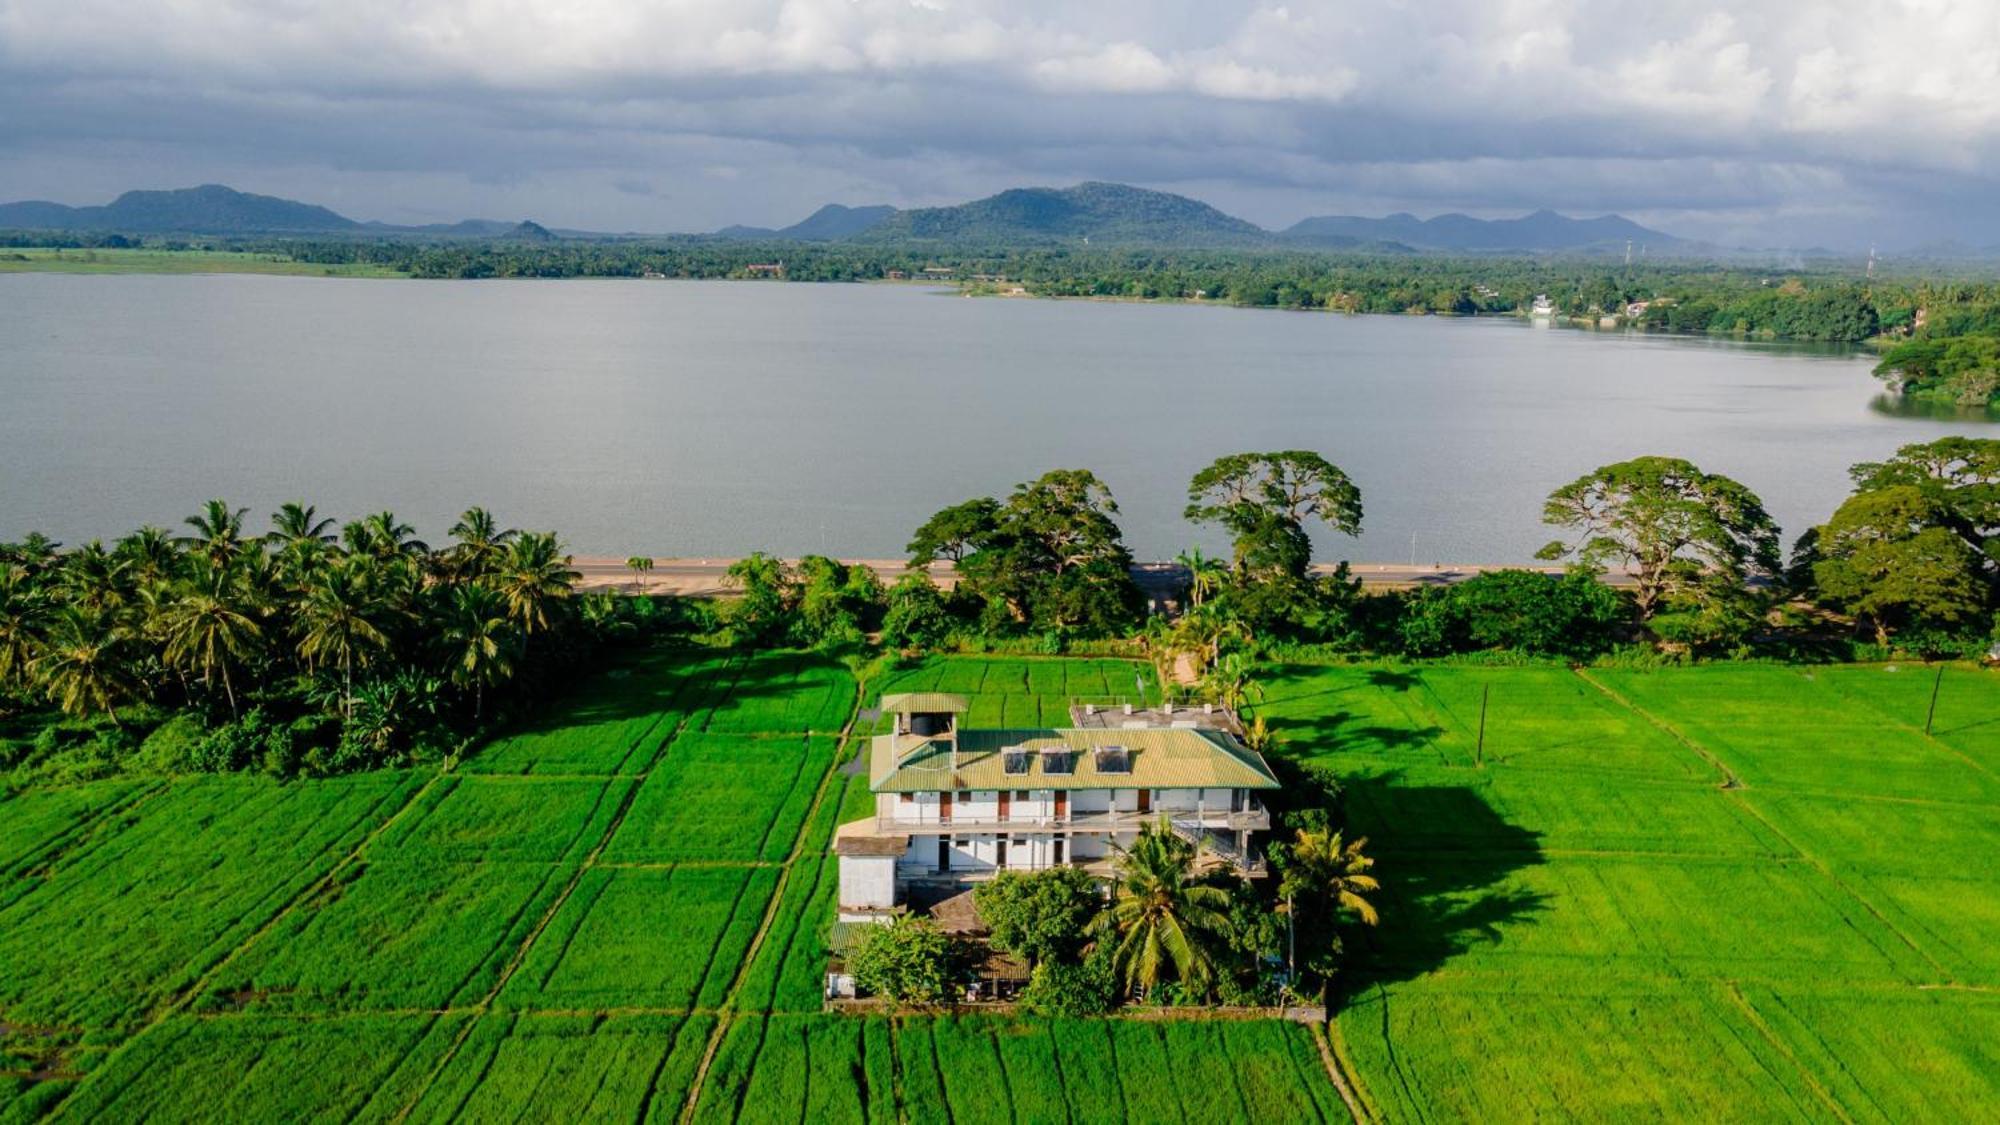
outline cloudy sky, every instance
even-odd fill
[[[952,203],[1010,186],[1111,179],[1189,193],[1269,227],[1324,213],[1617,211],[1681,235],[1743,245],[1905,246],[1941,239],[2000,244],[2000,0],[1649,0],[1635,5],[1557,0],[1417,0],[1385,3],[1063,0],[0,0],[0,197],[102,203],[123,189],[212,182],[324,203],[354,217],[416,223],[480,216],[604,230],[703,230],[734,222],[782,226],[825,202]]]

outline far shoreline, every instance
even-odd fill
[[[577,587],[582,591],[720,598],[737,592],[726,571],[741,559],[732,557],[651,557],[652,569],[642,573],[630,569],[626,558],[601,555],[572,555],[569,563],[582,577]],[[1330,576],[1343,564],[1364,589],[1387,592],[1455,584],[1494,571],[1526,570],[1549,574],[1564,574],[1565,567],[1542,564],[1483,564],[1312,563],[1310,573]],[[902,559],[837,557],[844,566],[869,568],[887,585],[918,572]],[[1171,561],[1135,562],[1131,571],[1142,586],[1164,587],[1181,581],[1182,567]],[[952,564],[941,560],[922,571],[941,587],[950,588],[957,580]],[[1619,570],[1602,575],[1607,584],[1619,587],[1631,584],[1628,576]],[[781,561],[793,566],[800,560],[786,557]]]

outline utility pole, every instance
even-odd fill
[[[1935,678],[1924,729],[1925,736],[1931,736],[1932,728],[1943,675],[1946,665],[1940,662]]]
[[[1483,747],[1486,728],[1486,722],[1490,689],[1490,684],[1482,686],[1482,695],[1478,731],[1475,754],[1475,765],[1483,768]]]

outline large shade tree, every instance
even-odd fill
[[[1320,521],[1343,535],[1358,535],[1362,519],[1361,493],[1346,473],[1317,453],[1300,449],[1276,452],[1231,454],[1220,458],[1191,478],[1185,517],[1193,522],[1218,524],[1232,536],[1233,565],[1240,575],[1268,571],[1295,577],[1305,575],[1312,554],[1308,522]]]
[[[923,568],[942,558],[956,561],[961,591],[987,607],[987,623],[996,627],[1070,631],[1098,635],[1114,633],[1130,626],[1136,618],[1140,596],[1130,577],[1131,558],[1116,520],[1118,508],[1107,486],[1088,470],[1055,470],[1016,487],[1005,502],[979,498],[940,512],[920,528],[909,546],[912,567]]]
[[[1684,459],[1652,456],[1606,465],[1555,490],[1544,505],[1544,521],[1574,531],[1575,539],[1550,542],[1537,555],[1548,560],[1570,559],[1596,570],[1616,565],[1630,575],[1641,620],[1649,620],[1671,603],[1706,600],[1710,595],[1740,590],[1748,578],[1776,573],[1780,564],[1779,529],[1753,491],[1726,476],[1706,473]]]
[[[1898,632],[1912,630],[1937,638],[1984,632],[1989,613],[2000,606],[2000,440],[1952,437],[1903,447],[1888,461],[1857,464],[1851,472],[1856,489],[1826,523],[1807,534],[1795,563],[1823,602],[1852,614],[1884,645]]]

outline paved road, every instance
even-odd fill
[[[735,558],[660,558],[649,573],[638,579],[621,559],[579,556],[572,563],[583,576],[582,588],[709,596],[729,593],[725,573]],[[1366,588],[1397,589],[1461,582],[1487,570],[1510,569],[1505,567],[1474,565],[1424,565],[1356,563],[1350,569]],[[1183,570],[1171,563],[1151,563],[1135,566],[1135,577],[1149,593],[1173,588],[1185,579]],[[892,583],[911,572],[904,560],[842,559],[847,564],[872,567],[885,583]],[[934,580],[947,587],[954,580],[950,563],[938,563],[929,569]],[[1620,573],[1607,574],[1606,581],[1614,586],[1630,586],[1630,576]],[[1319,564],[1313,569],[1320,573],[1331,573],[1332,564]],[[1539,567],[1546,572],[1561,573],[1560,567]]]

